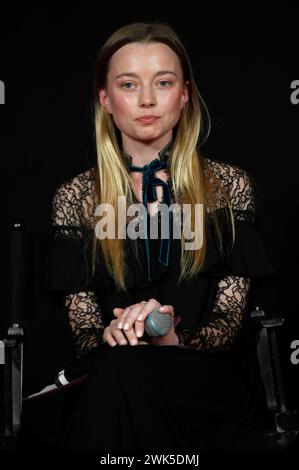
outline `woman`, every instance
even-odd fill
[[[56,244],[52,259],[51,288],[64,292],[78,358],[94,350],[96,359],[70,424],[64,444],[67,449],[133,449],[162,450],[263,448],[261,405],[255,378],[255,364],[250,342],[246,338],[250,288],[253,280],[273,275],[253,224],[255,205],[251,179],[243,169],[203,157],[200,147],[203,137],[203,113],[206,109],[193,79],[191,66],[184,47],[174,31],[166,24],[133,23],[118,30],[105,43],[97,57],[94,87],[97,165],[59,187],[53,200],[53,220]],[[181,238],[175,238],[170,230],[168,238],[150,238],[148,228],[151,223],[161,228],[160,203],[191,208],[191,217],[183,219],[182,226],[203,234],[196,249],[187,249],[186,231],[181,230]],[[124,224],[119,214],[118,196],[124,196],[128,205],[139,203],[148,210],[138,220],[146,224],[145,237],[120,237],[111,232],[105,239],[99,235],[104,232],[101,224],[102,204],[115,208],[115,229],[126,229],[132,221],[128,212]],[[173,317],[173,326],[165,336],[151,337],[144,335],[145,320],[154,308]],[[170,210],[167,217],[171,229],[177,219]],[[196,207],[203,208],[197,219]]]

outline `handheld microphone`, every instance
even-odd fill
[[[167,334],[171,329],[173,325],[173,319],[171,315],[166,313],[162,313],[155,309],[147,316],[144,327],[146,332],[148,336],[152,337],[163,336]]]

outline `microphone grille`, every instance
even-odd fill
[[[148,335],[152,337],[157,336],[164,336],[169,332],[171,328],[173,323],[172,316],[168,314],[162,313],[155,309],[147,316],[145,323],[145,330]]]

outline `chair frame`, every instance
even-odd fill
[[[267,404],[268,413],[273,425],[265,431],[265,439],[267,448],[272,449],[284,449],[290,446],[299,433],[299,423],[297,411],[288,409],[286,403],[283,380],[279,355],[279,351],[276,333],[276,329],[284,324],[284,318],[267,318],[264,310],[257,307],[250,314],[252,324],[256,331],[255,336],[257,355],[261,377],[265,391]]]

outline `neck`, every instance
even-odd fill
[[[153,142],[148,143],[137,141],[123,139],[123,149],[132,159],[132,163],[133,165],[142,167],[148,164],[152,161],[157,158],[159,152],[168,144],[171,139],[171,135],[167,135],[162,138]]]

